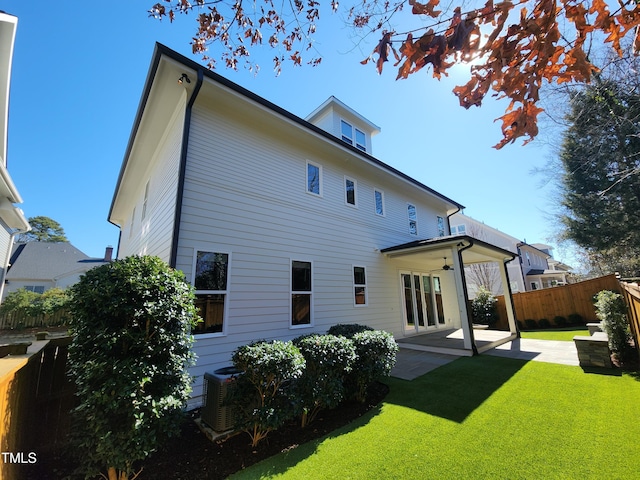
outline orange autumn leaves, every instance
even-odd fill
[[[499,148],[521,137],[526,137],[526,144],[538,134],[537,117],[543,110],[537,106],[541,86],[545,83],[590,82],[592,74],[598,70],[589,60],[584,47],[591,33],[602,33],[605,42],[622,56],[621,39],[630,32],[634,36],[635,52],[640,51],[640,36],[638,30],[640,23],[640,5],[634,0],[609,2],[617,8],[612,12],[608,3],[603,0],[584,1],[568,0],[506,1],[495,3],[489,0],[483,7],[464,12],[458,6],[446,18],[442,11],[438,10],[439,0],[430,0],[425,4],[409,0],[413,14],[429,16],[434,27],[425,27],[419,36],[412,32],[401,35],[394,32],[384,32],[371,57],[361,63],[375,59],[378,72],[382,72],[383,67],[393,53],[398,69],[397,79],[405,78],[430,65],[435,78],[440,78],[454,64],[474,60],[470,70],[471,77],[466,84],[455,87],[453,91],[462,107],[480,106],[487,94],[511,100],[505,113],[501,118],[503,139],[494,147]]]

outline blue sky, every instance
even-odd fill
[[[115,4],[60,2],[0,2],[0,9],[18,17],[10,100],[8,167],[25,203],[21,204],[26,216],[46,215],[61,223],[71,242],[90,256],[102,256],[107,245],[118,246],[118,229],[106,221],[110,203],[156,41],[200,62],[200,57],[191,55],[190,39],[195,29],[194,15],[179,18],[174,24],[149,18],[146,11],[154,2],[140,0]],[[481,108],[462,109],[451,90],[458,83],[466,83],[461,67],[440,83],[423,71],[399,82],[392,64],[379,77],[373,65],[359,64],[374,48],[375,38],[355,46],[351,32],[337,15],[324,14],[319,26],[316,46],[324,59],[319,67],[294,67],[287,63],[278,78],[272,70],[273,51],[266,45],[254,53],[262,68],[257,75],[241,68],[238,72],[221,68],[217,72],[303,118],[332,94],[382,128],[373,141],[373,155],[466,206],[466,214],[530,243],[550,243],[556,229],[552,216],[555,209],[553,188],[544,176],[531,174],[533,169],[545,167],[552,152],[542,139],[521,147],[521,141],[497,151],[491,147],[500,140],[500,122],[492,122],[503,113],[504,105],[489,98]],[[565,259],[563,252],[556,249],[555,258]]]

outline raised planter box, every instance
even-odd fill
[[[576,346],[580,367],[595,367],[614,368],[611,359],[611,352],[609,348],[607,333],[601,332],[597,332],[590,336],[574,336],[573,340]]]

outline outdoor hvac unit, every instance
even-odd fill
[[[233,382],[238,371],[232,367],[216,370],[213,374],[205,373],[204,378],[204,405],[201,411],[201,420],[216,432],[223,432],[231,429],[234,425],[234,418],[231,406],[223,406],[224,401],[230,384]]]

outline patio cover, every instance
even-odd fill
[[[435,268],[442,267],[443,263],[450,262],[454,275],[461,319],[461,324],[464,335],[464,345],[466,350],[470,350],[475,354],[479,353],[474,337],[471,312],[469,310],[469,300],[464,271],[464,266],[478,263],[497,262],[502,282],[509,325],[510,336],[499,343],[505,343],[518,337],[515,316],[506,264],[517,257],[517,253],[512,252],[484,241],[465,235],[453,235],[415,241],[382,249],[381,253],[390,258],[401,257],[419,256],[422,261],[427,261]],[[497,346],[493,344],[490,348]]]

